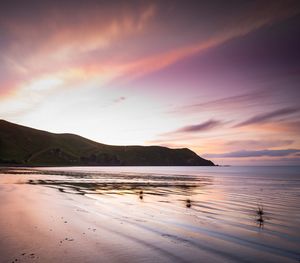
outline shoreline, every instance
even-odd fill
[[[278,200],[274,206],[274,195],[268,193],[268,187],[259,192],[249,184],[250,189],[248,193],[235,177],[218,177],[214,174],[182,176],[181,171],[163,176],[161,169],[154,173],[149,171],[144,174],[135,173],[121,174],[122,169],[114,174],[96,172],[91,174],[78,172],[74,174],[61,172],[52,174],[50,170],[44,173],[37,169],[33,173],[13,168],[10,174],[0,173],[0,263],[13,262],[39,262],[43,263],[60,262],[64,263],[133,262],[198,262],[203,260],[207,262],[258,262],[264,260],[271,262],[294,262],[300,255],[297,249],[300,243],[296,216],[283,220],[288,204],[290,213],[295,213],[299,203],[284,203],[289,199]],[[253,193],[260,194],[264,201],[265,220],[264,225],[258,227],[256,216],[257,203],[253,198]],[[263,182],[268,183],[270,179],[267,175]],[[281,185],[275,176],[275,183]],[[290,192],[291,199],[296,192]],[[295,188],[286,188],[290,191]],[[286,194],[285,189],[281,190]]]

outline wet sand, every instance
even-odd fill
[[[299,246],[300,242],[298,218],[283,220],[284,202],[287,197],[291,203],[289,213],[294,209],[293,217],[299,216],[297,197],[285,189],[281,196],[281,203],[273,203],[264,198],[263,223],[258,221],[257,207],[258,203],[255,197],[247,194],[247,190],[236,192],[226,190],[226,183],[218,181],[214,176],[191,176],[173,175],[128,173],[124,174],[106,174],[40,170],[0,170],[0,262],[211,262],[296,262],[300,259]]]

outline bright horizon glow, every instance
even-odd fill
[[[194,2],[186,3],[173,1],[129,2],[121,4],[72,1],[63,1],[59,4],[48,1],[38,3],[29,1],[18,6],[0,3],[0,118],[23,125],[56,133],[74,133],[101,143],[116,145],[159,145],[175,148],[188,147],[201,156],[206,157],[219,164],[268,165],[272,164],[295,165],[300,164],[300,127],[299,86],[300,6],[298,1],[266,3],[224,3],[220,1],[218,9],[215,4]]]

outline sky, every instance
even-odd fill
[[[177,1],[173,0],[157,1],[54,1],[5,1],[0,1],[0,119],[56,133],[74,133],[102,143],[116,145],[159,145],[174,148],[188,147],[201,156],[222,165],[300,165],[300,1]]]

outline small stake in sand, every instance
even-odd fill
[[[142,189],[139,193],[139,198],[142,199],[143,199],[143,193]]]
[[[259,228],[263,228],[264,226],[264,220],[265,222],[264,215],[265,214],[264,211],[263,206],[258,206],[258,208],[256,212],[258,217],[256,220],[259,225]]]
[[[190,208],[191,206],[191,201],[192,200],[188,199],[186,201],[186,207]]]

